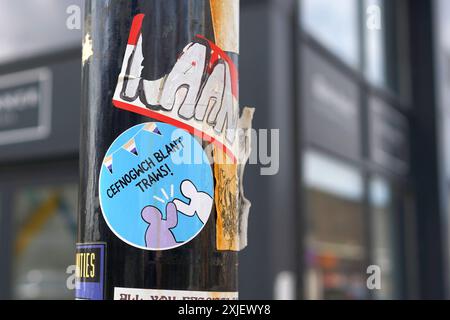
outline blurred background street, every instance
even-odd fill
[[[279,151],[278,172],[272,175],[261,175],[261,167],[269,167],[273,162],[246,166],[245,191],[251,203],[247,248],[240,255],[240,297],[244,299],[450,299],[450,18],[450,0],[241,0],[240,68],[240,105],[256,107],[254,129],[279,129],[279,145],[269,148],[272,153]],[[72,18],[83,11],[83,0],[0,0],[0,299],[74,299],[74,291],[67,288],[67,267],[74,264],[77,221],[82,31]],[[371,290],[367,287],[368,267],[374,265],[381,269],[381,290]]]

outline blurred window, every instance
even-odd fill
[[[368,81],[374,86],[389,90],[407,101],[409,93],[409,82],[407,30],[407,20],[404,16],[404,12],[407,12],[407,2],[403,0],[390,1],[384,0],[300,0],[300,21],[304,30],[327,49],[347,64],[361,72]]]
[[[66,11],[69,6],[78,6],[81,10],[83,1],[77,0],[0,0],[0,63],[16,60],[33,56],[37,54],[44,54],[77,46],[81,46],[81,30],[69,30],[65,24],[70,15]]]
[[[301,0],[301,22],[305,30],[320,42],[327,48],[347,63],[356,68],[359,66],[359,60],[358,7],[357,0]]]
[[[443,154],[445,161],[445,170],[447,179],[450,183],[450,20],[448,16],[450,12],[450,1],[445,0],[436,1],[437,33],[437,64],[436,73],[437,79],[436,83],[438,88],[438,102],[442,117],[442,132],[441,134],[443,142],[442,141]]]
[[[386,57],[385,34],[386,30],[383,18],[385,9],[383,0],[364,0],[364,6],[363,8],[367,17],[366,21],[366,25],[364,29],[365,33],[365,45],[364,49],[365,59],[365,74],[369,81],[379,86],[383,86],[387,84],[386,63]]]
[[[68,184],[43,187],[25,187],[17,190],[13,199],[14,234],[15,238],[13,244],[13,299],[73,299],[75,294],[66,287],[66,281],[69,275],[65,273],[68,267],[74,264],[76,232],[77,184]]]
[[[436,16],[439,28],[438,37],[440,49],[445,51],[448,54],[450,54],[450,37],[448,36],[450,32],[450,20],[448,19],[448,15],[450,11],[450,2],[446,0],[435,0],[436,6]]]
[[[381,283],[382,285],[380,290],[374,290],[375,297],[382,300],[398,298],[396,294],[397,287],[396,284],[397,282],[395,268],[398,264],[396,260],[396,254],[395,250],[396,246],[394,233],[397,228],[396,220],[394,216],[395,212],[395,206],[393,192],[391,186],[383,179],[377,177],[372,179],[370,186],[371,219],[373,252],[372,262],[381,268]]]
[[[307,219],[306,254],[306,299],[367,299],[365,272],[366,268],[365,263],[367,254],[365,245],[363,209],[363,181],[361,173],[355,168],[313,151],[308,151],[305,155],[303,172],[306,188]]]
[[[405,13],[408,12],[408,5],[407,1],[401,0],[392,1],[384,0],[364,0],[363,10],[362,14],[365,18],[364,35],[363,33],[364,74],[367,79],[372,85],[389,90],[400,98],[407,102],[409,101],[410,89],[409,47],[408,38],[407,18]]]

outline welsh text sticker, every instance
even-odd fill
[[[153,250],[164,250],[181,246],[195,237],[202,229],[208,220],[213,204],[213,180],[211,166],[201,145],[191,134],[172,125],[158,122],[149,122],[132,127],[120,135],[112,144],[106,154],[101,168],[99,185],[100,203],[104,218],[113,232],[126,243],[142,249]],[[201,160],[193,163],[191,155],[201,155]]]

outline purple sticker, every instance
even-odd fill
[[[91,244],[77,244],[76,257],[76,299],[89,300],[104,300],[104,281],[105,259],[105,251],[106,245],[103,243],[95,243]]]

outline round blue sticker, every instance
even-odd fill
[[[213,177],[210,163],[200,143],[189,133],[171,125],[158,122],[150,122],[134,126],[121,134],[112,144],[106,153],[100,173],[99,191],[101,208],[106,221],[111,230],[121,239],[132,246],[149,250],[164,250],[181,246],[195,237],[202,229],[208,220],[213,204]],[[192,155],[201,155],[201,161],[191,161]]]

